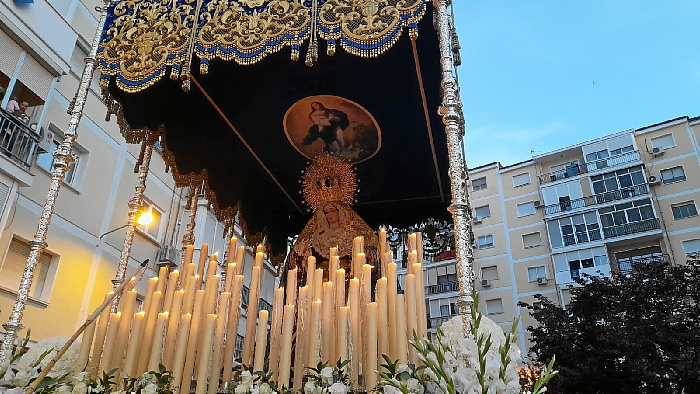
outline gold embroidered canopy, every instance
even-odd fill
[[[251,65],[286,47],[291,47],[291,60],[299,60],[301,46],[308,41],[307,65],[313,64],[318,55],[318,38],[326,40],[327,55],[334,55],[338,44],[346,51],[359,57],[375,57],[383,53],[396,43],[405,27],[413,39],[417,36],[417,26],[427,7],[427,0],[123,0],[113,4],[98,55],[99,66],[103,76],[103,87],[111,76],[115,76],[116,85],[124,91],[135,92],[148,88],[161,79],[169,66],[171,79],[182,77],[187,81],[194,54],[199,60],[200,73],[206,74],[211,60],[220,59],[244,65]]]

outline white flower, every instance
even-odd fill
[[[413,378],[409,378],[406,382],[406,386],[409,391],[413,393],[419,394],[423,394],[424,392],[424,388],[422,384],[417,379]]]
[[[259,394],[271,394],[274,392],[268,383],[262,383],[259,387]]]
[[[235,388],[234,390],[235,394],[247,394],[249,389],[249,387],[242,384],[238,384]]]
[[[242,385],[248,388],[252,387],[254,378],[250,372],[246,370],[241,373],[241,385]]]
[[[407,372],[411,373],[411,369],[409,365],[406,364],[402,364],[397,367],[396,372],[397,375],[402,373],[403,372]]]
[[[328,393],[331,394],[347,394],[348,390],[348,387],[344,385],[344,384],[340,382],[337,382],[333,384],[328,388]]]
[[[88,392],[91,393],[100,393],[104,392],[104,388],[105,389],[102,385],[99,385],[93,388],[92,387],[88,388]]]
[[[61,384],[55,389],[54,393],[72,393],[72,389],[69,385],[63,384]]]
[[[141,390],[141,394],[156,394],[158,390],[158,386],[154,383],[152,382],[148,384]]]
[[[316,388],[316,387],[313,381],[310,380],[305,384],[304,389],[304,393],[307,394],[313,394]]]
[[[30,381],[34,376],[29,372],[25,370],[19,370],[15,375],[13,381],[14,386],[23,387],[27,386],[30,382]]]
[[[402,394],[400,390],[395,387],[389,385],[385,385],[383,388],[383,390],[384,394]]]
[[[322,381],[325,385],[329,385],[333,383],[333,368],[331,367],[325,367],[320,371],[320,375],[322,379]]]
[[[25,390],[22,388],[12,388],[7,390],[3,393],[8,394],[24,394]]]
[[[260,391],[259,386],[255,385],[250,389],[250,393],[253,394],[260,394]]]

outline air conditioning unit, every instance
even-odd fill
[[[648,177],[648,181],[649,185],[657,185],[661,183],[661,178],[653,175],[651,175]]]
[[[473,217],[473,221],[472,219],[473,224],[481,224],[482,222],[481,218],[479,218],[475,217],[474,219]]]
[[[491,285],[491,281],[487,279],[482,279],[481,281],[481,285],[484,287],[490,287]]]
[[[659,147],[656,147],[652,148],[652,155],[655,156],[660,156],[664,154],[664,149]]]
[[[534,203],[534,207],[536,208],[540,208],[544,206],[543,202],[541,201],[535,201]]]
[[[544,285],[548,283],[548,279],[545,277],[540,277],[536,279],[538,280],[537,281],[538,285]]]
[[[173,266],[177,266],[179,263],[179,250],[175,247],[171,245],[165,245],[160,248],[157,254],[157,259],[158,265],[165,265],[165,264]]]
[[[50,152],[53,145],[54,136],[53,132],[47,129],[41,128],[41,136],[40,140],[38,144],[38,148],[39,152],[47,153]]]

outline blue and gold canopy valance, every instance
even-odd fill
[[[128,92],[137,92],[149,87],[161,79],[170,69],[170,78],[184,78],[186,90],[189,86],[190,66],[193,62],[193,55],[199,59],[200,73],[207,73],[210,60],[217,59],[235,62],[242,65],[251,65],[286,47],[291,47],[291,60],[299,60],[303,44],[307,44],[306,63],[311,66],[318,56],[318,38],[325,40],[327,55],[334,55],[337,46],[354,55],[367,58],[377,57],[395,44],[404,29],[408,29],[411,38],[416,39],[418,23],[426,11],[428,0],[123,0],[112,4],[98,54],[98,61],[105,85],[114,76],[117,87]]]

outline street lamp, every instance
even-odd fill
[[[136,222],[140,225],[146,226],[152,223],[153,217],[151,208],[147,211],[139,211],[137,215]],[[99,236],[98,241],[98,246],[106,235],[110,234],[129,226],[128,222],[127,224],[121,226],[106,232]]]

